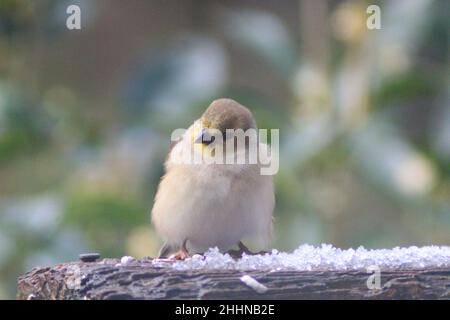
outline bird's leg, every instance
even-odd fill
[[[160,250],[158,254],[158,259],[167,258],[167,257],[172,250],[172,246],[170,244],[166,243],[164,243]]]
[[[244,253],[250,255],[254,254],[253,252],[244,245],[242,241],[239,241],[238,245],[239,249],[242,254]]]
[[[248,255],[252,255],[265,254],[270,252],[268,251],[262,250],[257,252],[253,252],[249,249],[240,241],[238,244],[239,248],[241,252],[246,254]]]
[[[182,244],[179,251],[169,257],[172,259],[179,260],[184,260],[189,257],[189,255],[188,251],[186,247],[187,239],[185,239]]]
[[[254,253],[247,248],[243,243],[241,240],[238,244],[239,250],[229,250],[227,253],[234,258],[241,258],[244,253],[248,255],[252,255],[256,254]]]

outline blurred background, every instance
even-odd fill
[[[81,252],[100,252],[103,257],[154,256],[161,243],[150,224],[150,211],[173,128],[188,128],[214,98],[230,96],[254,111],[260,128],[280,128],[280,171],[276,177],[275,248],[289,251],[304,243],[314,244],[329,243],[342,248],[363,246],[373,248],[431,244],[450,245],[450,84],[449,62],[450,2],[445,0],[347,1],[212,0],[92,1],[0,0],[0,298],[15,298],[17,275],[33,268],[77,259]],[[381,6],[381,30],[368,30],[366,8],[370,3]],[[72,3],[81,7],[81,30],[68,30],[66,9]]]

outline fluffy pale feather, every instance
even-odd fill
[[[152,211],[152,221],[158,233],[172,248],[178,248],[187,239],[187,249],[191,252],[201,252],[216,246],[223,250],[229,249],[243,239],[250,239],[261,247],[266,247],[269,243],[272,230],[272,214],[274,206],[274,194],[272,176],[261,175],[259,164],[185,164],[180,160],[187,152],[191,152],[193,124],[170,152],[166,162],[166,173],[162,179],[159,186]],[[265,144],[259,143],[259,148],[268,148]]]

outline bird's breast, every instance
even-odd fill
[[[180,242],[187,238],[198,247],[229,246],[237,243],[250,226],[254,217],[249,217],[258,209],[254,207],[258,205],[256,185],[252,185],[254,180],[253,173],[244,170],[223,165],[195,166],[174,166],[166,175],[161,182],[152,213],[154,222],[157,229],[166,239]]]

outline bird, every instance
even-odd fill
[[[210,163],[216,149],[231,139],[229,134],[230,130],[241,130],[245,132],[250,129],[257,129],[255,118],[249,109],[232,99],[220,98],[212,102],[200,117],[191,124],[178,141],[173,142],[165,161],[165,172],[159,183],[151,212],[151,219],[157,234],[165,241],[157,257],[183,260],[195,253],[202,253],[215,246],[220,250],[241,254],[252,253],[243,242],[249,240],[258,247],[267,248],[272,237],[273,223],[273,213],[275,202],[273,179],[272,175],[260,175],[260,162],[252,163],[247,162],[243,163]],[[247,140],[243,145],[224,150],[223,157],[235,156],[240,152],[249,150],[249,144]],[[199,162],[180,161],[193,154],[202,156]],[[270,150],[267,144],[258,141],[256,142],[258,149]],[[240,250],[231,250],[237,246]]]

